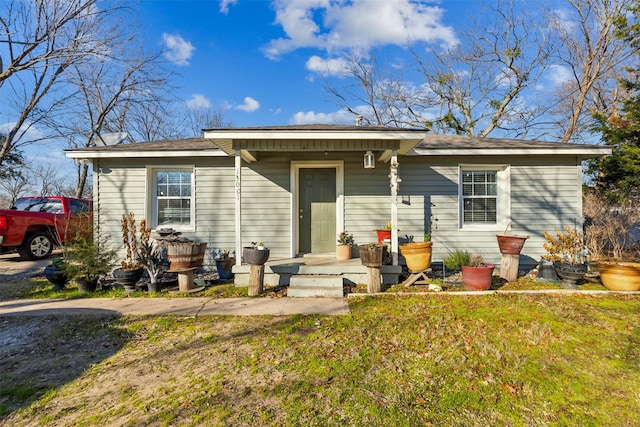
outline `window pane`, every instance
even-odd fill
[[[158,171],[156,174],[156,201],[158,226],[177,225],[191,225],[191,197],[192,171]]]
[[[497,171],[485,170],[474,170],[472,171],[462,171],[462,178],[463,219],[463,224],[485,224],[497,222]]]

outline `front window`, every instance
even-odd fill
[[[462,177],[463,218],[463,224],[496,224],[497,220],[497,200],[498,194],[497,175],[497,171],[493,170],[462,170]]]
[[[505,166],[488,167],[474,166],[460,166],[460,226],[464,228],[493,228],[500,227],[508,223],[510,216],[510,207],[509,168]]]
[[[155,224],[158,228],[173,227],[182,228],[191,226],[193,222],[192,199],[193,174],[191,170],[156,170],[154,174],[154,210]]]

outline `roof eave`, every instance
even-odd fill
[[[217,149],[210,150],[181,150],[173,151],[169,150],[157,151],[96,151],[74,150],[65,151],[66,157],[74,159],[95,159],[118,158],[152,158],[169,157],[173,158],[180,157],[227,157],[227,154]]]

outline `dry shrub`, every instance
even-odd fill
[[[637,242],[632,242],[630,231],[633,225],[640,222],[640,210],[631,203],[623,205],[614,204],[604,197],[594,192],[587,192],[583,199],[583,212],[585,216],[585,238],[587,247],[592,259],[603,259],[612,258],[617,259],[630,258],[637,258],[639,249]]]

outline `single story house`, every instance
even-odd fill
[[[393,264],[399,263],[397,240],[411,236],[419,242],[430,232],[435,263],[450,251],[463,248],[483,256],[487,262],[501,263],[495,234],[530,235],[520,256],[520,266],[533,268],[544,253],[542,230],[582,226],[582,160],[611,154],[611,147],[506,139],[426,134],[424,130],[370,126],[298,125],[205,130],[202,138],[149,142],[67,150],[67,157],[92,161],[95,217],[116,245],[121,245],[120,216],[132,210],[138,218],[146,218],[152,228],[172,227],[195,241],[208,241],[208,247],[235,250],[239,255],[252,242],[264,242],[271,250],[270,260],[290,260],[306,254],[334,256],[337,234],[346,229],[359,245],[377,240],[374,230],[382,228],[390,221],[394,225],[392,242]],[[237,257],[237,272],[242,272],[241,257]]]

